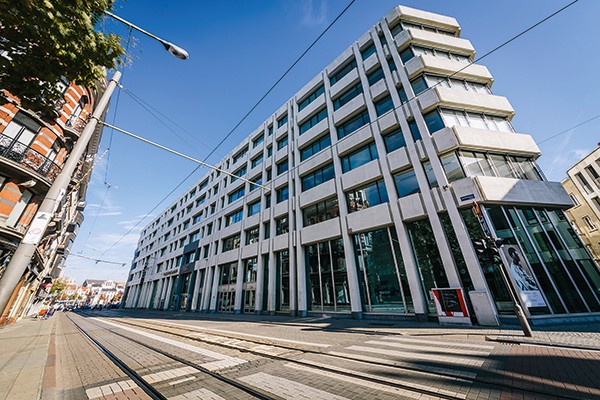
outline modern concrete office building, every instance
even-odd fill
[[[454,297],[456,304],[446,304],[448,315],[455,315],[458,303],[466,303],[474,320],[482,324],[497,324],[501,316],[513,313],[510,291],[502,277],[502,267],[532,320],[600,313],[600,274],[562,213],[573,203],[559,182],[548,182],[535,163],[541,152],[530,135],[515,130],[510,122],[515,112],[506,98],[492,93],[493,78],[485,65],[471,64],[476,52],[469,41],[460,37],[460,27],[454,18],[398,6],[358,39],[219,162],[218,166],[236,177],[211,171],[143,229],[127,281],[126,306],[211,312],[287,313],[294,315],[333,313],[359,318],[372,316],[417,318],[436,317],[433,288],[462,288],[466,298]],[[488,250],[472,245],[488,236],[505,241],[499,250],[505,265]],[[269,187],[254,186],[238,177]]]
[[[562,181],[563,186],[570,196],[574,204],[573,207],[565,211],[568,218],[575,226],[582,240],[592,255],[597,264],[600,262],[600,147],[599,147],[583,158],[567,171],[568,177]]]

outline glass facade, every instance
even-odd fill
[[[486,206],[485,210],[491,226],[498,237],[505,239],[505,243],[517,245],[525,257],[528,265],[534,273],[534,278],[548,307],[529,307],[530,314],[568,314],[600,311],[600,274],[583,245],[566,219],[563,212],[557,209],[547,209],[526,207]]]
[[[361,302],[364,312],[414,313],[414,309],[404,266],[397,242],[397,238],[393,229],[384,228],[374,231],[353,235],[355,256],[358,272],[358,278],[360,286]]]
[[[309,295],[308,302],[308,308],[311,310],[328,311],[350,311],[350,301],[343,242],[341,238],[329,241],[326,241],[305,246],[305,253],[307,274],[308,278],[307,282]]]

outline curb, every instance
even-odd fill
[[[486,336],[485,341],[504,343],[508,344],[529,345],[545,346],[549,347],[570,349],[575,350],[600,351],[599,347],[572,344],[562,343],[550,342],[539,340],[528,340],[521,338],[514,338],[498,336]]]

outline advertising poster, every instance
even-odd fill
[[[524,256],[516,245],[502,245],[500,250],[505,260],[510,276],[514,282],[523,303],[527,308],[536,307],[542,307],[546,306],[545,301],[529,267]]]

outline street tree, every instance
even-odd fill
[[[99,32],[94,28],[103,17],[103,13],[112,7],[114,0],[0,0],[0,87],[18,98],[24,107],[47,114],[53,110],[56,103],[62,96],[59,83],[63,79],[85,86],[91,86],[106,73],[104,68],[111,69],[123,62],[124,50],[120,43],[121,39],[118,35]]]

